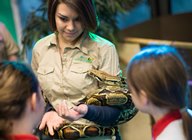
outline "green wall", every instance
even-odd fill
[[[14,22],[12,10],[11,5],[11,0],[1,0],[0,9],[0,21],[4,23],[10,32],[15,41],[17,42],[17,38],[16,33]]]

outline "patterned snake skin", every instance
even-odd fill
[[[134,117],[138,111],[135,107],[133,103],[131,98],[131,94],[127,86],[125,77],[119,76],[112,76],[104,72],[97,70],[92,70],[88,71],[88,74],[98,80],[100,84],[100,87],[98,91],[90,97],[87,98],[85,102],[85,103],[103,106],[109,105],[107,106],[113,106],[121,109],[122,110],[118,120],[117,119],[115,123],[114,121],[114,125],[116,125],[124,123],[128,121]]]
[[[116,134],[117,132],[117,125],[124,123],[128,121],[134,117],[138,111],[135,107],[132,101],[130,91],[128,90],[125,78],[118,76],[112,76],[104,72],[97,70],[92,70],[88,71],[89,75],[99,81],[100,88],[91,96],[81,101],[81,102],[89,105],[108,106],[112,106],[121,109],[121,113],[118,119],[112,125],[116,127],[104,127],[97,125],[91,126],[83,125],[67,124],[61,128],[57,131],[55,131],[55,135],[50,137],[57,139],[75,139],[87,137],[98,136],[112,136]],[[47,127],[44,131],[45,135],[49,135]]]

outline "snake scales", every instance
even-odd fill
[[[121,112],[118,119],[114,122],[113,126],[115,126],[116,127],[103,127],[98,125],[90,126],[82,125],[68,124],[64,126],[57,131],[55,131],[55,135],[51,138],[58,139],[76,139],[82,137],[100,136],[115,135],[117,128],[116,126],[126,122],[133,118],[136,114],[138,110],[135,107],[132,101],[130,91],[128,90],[125,78],[124,78],[120,76],[112,76],[102,71],[96,70],[90,70],[89,69],[88,74],[89,75],[97,80],[98,80],[100,87],[95,93],[80,102],[90,105],[107,106],[113,106],[118,108],[122,111]],[[44,131],[45,134],[50,136],[48,132],[48,131],[47,127]]]

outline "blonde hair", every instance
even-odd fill
[[[27,99],[34,93],[38,93],[38,90],[39,84],[37,79],[29,66],[20,62],[15,62],[3,61],[5,62],[0,62],[0,107],[1,105],[0,112],[0,134],[5,134],[10,131],[11,131],[11,125],[9,121],[10,120],[15,119],[19,119],[22,115],[25,109]],[[38,97],[40,97],[39,94]]]

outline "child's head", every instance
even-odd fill
[[[24,64],[19,62],[15,62],[3,61],[5,62],[0,62],[0,113],[0,132],[3,133],[7,133],[7,132],[11,133],[12,129],[12,126],[10,122],[14,120],[21,120],[25,113],[25,112],[29,112],[28,117],[34,114],[31,113],[33,112],[37,113],[36,114],[33,121],[34,121],[34,125],[40,120],[43,113],[44,108],[44,104],[41,93],[40,92],[38,80],[32,71],[31,68]],[[31,111],[25,111],[28,109],[26,109],[29,103],[31,100],[30,104],[36,104],[34,105],[35,109],[37,107],[38,112],[32,111],[34,109],[31,109]],[[27,126],[27,121],[26,124]]]
[[[175,48],[163,45],[160,46],[155,45],[151,46],[146,47],[133,57],[128,65],[127,70],[127,77],[129,86],[132,91],[133,97],[133,101],[138,109],[145,112],[145,110],[142,110],[142,106],[139,106],[139,102],[136,97],[140,97],[140,94],[145,93],[149,101],[156,106],[162,108],[173,109],[177,109],[184,108],[186,105],[185,97],[187,92],[187,76],[184,62],[182,58],[176,50]]]

